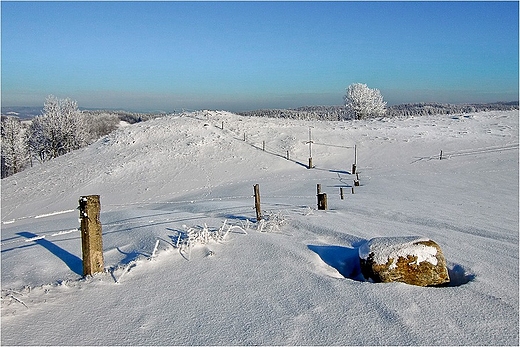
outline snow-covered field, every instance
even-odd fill
[[[1,345],[512,345],[519,345],[518,111],[433,116],[402,119],[326,122],[241,117],[227,112],[203,111],[180,116],[170,116],[124,127],[88,147],[2,180],[1,233]],[[358,248],[365,241],[375,237],[415,235],[431,238],[440,245],[447,260],[452,283],[448,287],[423,288],[400,283],[378,284],[365,281],[359,273]],[[78,198],[91,194],[101,195],[105,272],[83,280],[78,214]],[[262,208],[269,221],[256,223],[252,185],[259,184]],[[220,239],[189,247],[184,243],[187,235],[199,232]],[[329,210],[319,212],[316,207],[316,184],[328,195]],[[360,185],[352,195],[354,144],[357,148]],[[312,132],[314,169],[307,169],[309,126]],[[345,199],[340,200],[339,188],[344,187]]]

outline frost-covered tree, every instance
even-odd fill
[[[346,95],[344,97],[346,109],[353,114],[356,119],[361,119],[382,116],[386,113],[386,104],[379,90],[368,88],[366,84],[356,83],[350,85],[347,89]]]
[[[8,117],[2,118],[1,127],[1,165],[2,163],[1,177],[3,178],[22,171],[27,164],[29,159],[29,154],[27,142],[27,132],[25,128],[17,117]]]
[[[105,111],[83,111],[83,113],[85,120],[88,124],[89,133],[88,140],[89,143],[94,141],[114,131],[119,126],[120,120],[117,114],[104,112]]]
[[[88,134],[87,128],[84,117],[78,108],[77,102],[68,98],[64,99],[59,99],[51,95],[45,101],[42,115],[34,118],[31,127],[31,137],[29,142],[31,150],[40,161],[44,161],[55,158],[76,149],[79,149],[87,144]]]

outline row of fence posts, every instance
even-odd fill
[[[327,194],[321,191],[321,184],[317,184],[317,202],[318,210],[328,210],[328,205]],[[261,208],[260,195],[259,184],[255,184],[253,187],[254,191],[254,195],[256,216],[257,221],[262,220]],[[354,184],[351,188],[351,193],[355,195],[355,186],[360,186],[359,173],[356,173],[356,179],[354,180]],[[343,201],[345,196],[343,187],[340,187],[340,199]]]
[[[80,196],[79,203],[80,225],[82,245],[83,269],[83,275],[85,276],[104,271],[103,243],[102,242],[102,226],[100,220],[100,213],[101,207],[99,195]],[[328,210],[327,194],[321,191],[321,184],[317,184],[317,202],[318,210]],[[260,221],[262,218],[259,183],[254,185],[254,196],[256,216],[256,220]],[[356,174],[356,179],[352,188],[352,194],[354,194],[354,186],[359,186],[359,174]],[[340,198],[344,200],[344,189],[340,186]]]
[[[313,162],[312,151],[312,145],[314,142],[312,139],[312,134],[311,127],[309,127],[309,140],[305,142],[305,143],[309,145],[309,153],[308,164],[307,168],[310,169],[314,168]],[[352,166],[352,174],[356,174],[357,160],[357,145],[355,145],[354,148],[354,162]],[[266,143],[264,139],[262,142],[262,150],[265,151],[266,149]],[[286,159],[289,160],[290,158],[289,154],[289,150],[287,150],[286,153]],[[246,140],[246,134],[244,131],[243,138],[244,143]],[[222,129],[224,128],[224,124],[222,121]],[[441,153],[441,158],[442,156],[442,151]]]
[[[87,196],[81,196],[79,200],[80,222],[82,245],[83,269],[83,275],[85,276],[104,271],[104,262],[102,240],[102,226],[100,220],[100,211],[101,207],[99,195],[91,195]],[[328,210],[327,194],[321,191],[321,184],[317,184],[317,202],[318,210]],[[254,195],[256,216],[257,222],[262,219],[260,196],[259,184],[254,184]],[[354,187],[360,185],[359,175],[356,171],[357,165],[357,146],[355,146],[354,164],[352,166],[352,174],[357,175],[351,190],[352,194],[356,193]],[[309,128],[309,162],[309,169],[313,168],[312,161],[312,142],[311,128]],[[340,199],[344,200],[344,189],[340,186]],[[441,151],[439,159],[443,160],[443,152]],[[265,152],[265,140],[262,147]],[[289,151],[287,151],[287,159],[289,159]],[[246,141],[246,135],[244,132],[244,141]],[[224,129],[224,122],[222,122],[222,129]]]
[[[310,169],[314,168],[313,162],[312,151],[312,143],[314,143],[312,139],[311,127],[310,129],[309,127],[309,140],[305,143],[310,145],[309,146],[309,153],[308,164],[307,168]],[[354,145],[354,162],[352,165],[352,174],[356,174],[357,166],[357,145]],[[266,147],[265,140],[263,140],[262,143],[262,150],[265,151]],[[441,149],[439,158],[440,160],[444,159],[443,155],[443,151]],[[287,150],[286,153],[286,159],[288,160],[290,159],[289,154],[289,150]],[[245,143],[246,139],[246,133],[244,133],[243,136],[243,140]],[[222,130],[224,127],[224,123],[222,123]]]
[[[327,200],[327,194],[322,192],[321,189],[321,184],[317,184],[317,202],[318,210],[326,210],[328,209]],[[356,179],[354,180],[354,184],[351,188],[351,193],[355,195],[355,186],[359,186],[360,184],[359,178],[359,174],[356,174]],[[340,200],[344,200],[345,196],[343,187],[339,187],[340,193]]]
[[[80,221],[80,225],[82,244],[83,270],[83,275],[85,276],[104,271],[104,262],[102,240],[102,226],[100,220],[100,211],[101,207],[99,195],[90,195],[88,196],[81,196],[79,200]],[[259,185],[255,183],[254,188],[255,209],[257,222],[262,219]],[[317,188],[318,210],[327,210],[327,194],[321,191],[321,184],[317,184]],[[354,186],[359,186],[359,176],[356,172],[357,162],[357,146],[355,146],[354,164],[352,166],[352,174],[356,174],[356,179],[352,188],[352,194],[354,194]],[[308,169],[313,168],[312,155],[312,137],[311,128],[309,128],[309,162]],[[344,200],[344,191],[342,186],[340,189],[340,198]],[[262,143],[262,150],[265,151],[265,140]],[[289,161],[289,152],[287,149],[286,157]],[[224,129],[224,122],[222,121],[221,129]],[[244,141],[246,141],[246,135],[244,132]],[[442,158],[442,150],[441,152],[441,160]]]

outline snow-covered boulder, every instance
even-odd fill
[[[359,253],[361,268],[363,275],[366,279],[371,279],[375,282],[403,282],[409,284],[421,286],[430,286],[444,284],[450,282],[445,258],[438,244],[427,238],[414,236],[410,237],[385,237],[375,238],[368,241],[359,248]]]

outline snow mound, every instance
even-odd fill
[[[223,111],[198,111],[125,126],[87,147],[1,180],[1,227],[2,345],[472,345],[519,345],[518,253],[518,111],[481,113],[455,118],[451,115],[393,119],[332,122],[243,117]],[[454,285],[440,289],[407,286],[396,282],[381,287],[360,279],[358,248],[373,237],[394,237],[402,235],[423,235],[441,243]],[[77,203],[80,195],[100,194],[105,273],[83,279]],[[350,173],[356,145],[360,186],[340,200],[340,188],[350,192],[355,176]],[[260,185],[261,208],[266,220],[255,224],[253,185]],[[328,195],[328,210],[317,211],[316,184]],[[309,128],[312,132],[313,169],[307,169]],[[429,258],[428,249],[416,250],[426,262]],[[381,242],[390,256],[393,245]]]

